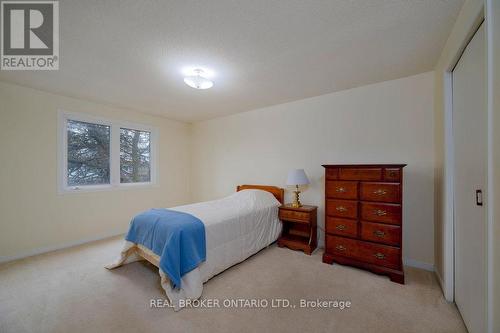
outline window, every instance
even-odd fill
[[[72,192],[94,190],[101,190],[142,185],[152,185],[156,182],[155,147],[157,134],[155,129],[142,125],[118,122],[71,113],[60,112],[59,127],[59,171],[60,192]]]
[[[68,120],[67,125],[67,182],[68,186],[110,184],[110,126],[89,123],[71,120]]]
[[[149,132],[124,128],[120,128],[120,179],[121,183],[150,182],[150,139],[151,133]]]

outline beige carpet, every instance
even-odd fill
[[[272,246],[212,279],[206,284],[203,294],[204,299],[217,298],[223,307],[223,299],[254,298],[261,299],[288,298],[297,308],[233,309],[185,309],[177,313],[168,308],[150,308],[150,299],[164,298],[157,271],[153,266],[140,262],[127,265],[110,272],[103,268],[119,251],[122,241],[116,238],[0,265],[0,332],[239,332],[370,332],[448,332],[453,333],[466,332],[456,306],[445,302],[433,273],[410,268],[406,269],[407,285],[392,284],[387,278],[352,268],[335,265],[329,266],[321,262],[321,251],[316,251],[313,256]],[[299,299],[351,300],[352,304],[350,309],[300,309]]]

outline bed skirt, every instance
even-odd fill
[[[180,301],[189,299],[194,300],[200,298],[203,290],[203,286],[199,268],[196,268],[186,274],[181,278],[182,288],[174,289],[167,275],[159,267],[159,256],[144,246],[127,241],[126,240],[119,257],[112,263],[104,267],[110,270],[132,262],[146,260],[158,268],[161,281],[161,285],[167,296],[173,309],[178,312],[181,308]]]

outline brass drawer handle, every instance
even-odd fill
[[[374,191],[373,194],[380,196],[387,194],[387,191],[386,191],[382,189],[378,189]]]
[[[380,253],[375,253],[374,256],[375,257],[380,260],[385,259],[386,257],[384,254]]]
[[[383,216],[387,215],[387,212],[384,210],[376,209],[378,210],[374,210],[373,213],[378,216]]]
[[[337,208],[336,206],[336,210],[340,212],[346,212],[348,209],[346,207],[342,206],[338,206]]]
[[[347,191],[346,188],[342,187],[337,187],[336,190],[336,192],[341,193],[345,193]]]
[[[377,230],[373,232],[374,235],[380,238],[383,238],[385,236],[385,232],[378,230]]]
[[[346,249],[347,248],[341,245],[337,245],[336,248],[337,250],[341,251],[345,251]]]
[[[337,230],[341,230],[341,231],[346,229],[346,226],[342,224],[338,225],[336,227]]]

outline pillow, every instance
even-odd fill
[[[274,196],[274,195],[269,192],[263,190],[253,189],[247,189],[235,193],[230,196],[235,199],[253,203],[257,207],[263,207],[280,206],[281,204]]]

